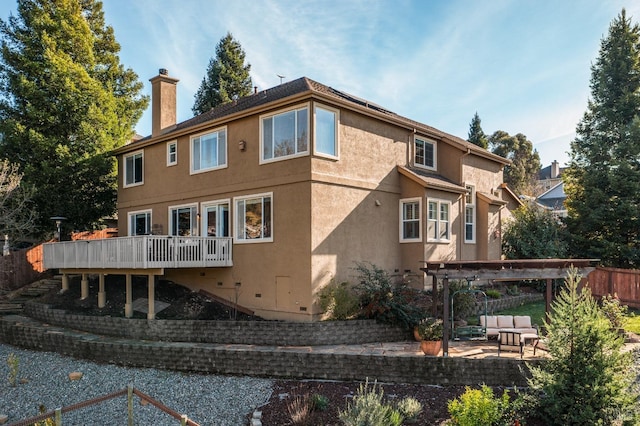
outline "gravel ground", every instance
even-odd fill
[[[39,406],[43,405],[49,410],[62,406],[67,406],[123,389],[131,384],[137,389],[202,425],[246,425],[246,415],[270,399],[274,380],[243,377],[191,374],[152,369],[128,368],[105,364],[98,364],[50,353],[23,350],[12,346],[0,344],[0,415],[7,415],[11,423],[39,414]],[[63,425],[84,425],[127,424],[127,401],[125,395],[93,406],[63,414]],[[134,395],[134,421],[136,425],[176,425],[180,422],[149,404],[143,405],[138,397]],[[19,364],[18,382],[15,387],[10,386],[8,378],[10,373],[7,358],[12,353],[18,356]],[[77,371],[84,373],[80,380],[70,381],[68,374]]]

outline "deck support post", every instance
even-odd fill
[[[125,317],[130,319],[133,315],[132,296],[132,274],[125,274],[125,290],[126,294],[125,305]]]
[[[155,319],[155,276],[152,274],[148,274],[148,309],[147,320],[151,320]]]
[[[62,284],[61,293],[63,293],[69,290],[69,276],[66,274],[62,274]]]
[[[102,274],[99,274],[99,281],[98,302],[98,308],[104,308],[106,304],[106,300],[105,281],[105,274],[100,273]]]
[[[89,276],[85,273],[82,274],[81,285],[81,298],[82,300],[86,299],[89,295],[88,277]]]

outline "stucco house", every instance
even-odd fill
[[[477,146],[429,126],[398,115],[375,104],[303,77],[247,96],[180,123],[176,123],[176,80],[163,69],[152,80],[152,134],[115,150],[119,165],[118,212],[119,238],[82,245],[55,243],[45,248],[45,265],[58,268],[64,273],[112,273],[150,276],[150,284],[158,276],[196,289],[203,289],[250,309],[265,318],[304,321],[317,319],[321,313],[315,301],[315,293],[330,281],[353,281],[353,268],[356,261],[366,261],[409,278],[419,288],[432,282],[420,271],[423,261],[500,259],[501,253],[501,225],[510,214],[509,207],[520,202],[503,184],[503,168],[509,161]]]

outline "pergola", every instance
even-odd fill
[[[569,270],[574,267],[584,279],[595,267],[600,259],[520,259],[516,260],[457,261],[427,261],[425,267],[420,269],[436,279],[443,281],[443,320],[444,324],[443,345],[443,356],[448,356],[449,324],[449,279],[458,280],[464,279],[468,281],[481,280],[514,281],[533,279],[546,279],[546,312],[549,313],[552,296],[552,279],[565,279]],[[434,297],[434,311],[436,302]],[[434,291],[438,287],[434,285]]]

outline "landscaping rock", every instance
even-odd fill
[[[69,374],[69,379],[73,381],[78,380],[79,380],[82,378],[83,374],[82,372],[72,372],[70,373]]]

